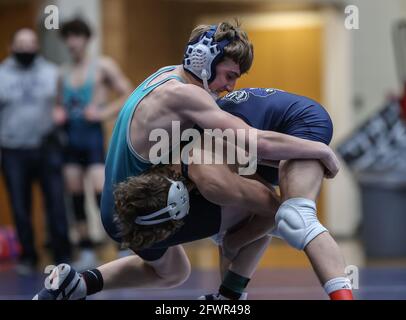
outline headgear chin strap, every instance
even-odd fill
[[[208,84],[214,80],[216,75],[216,66],[224,56],[224,48],[232,41],[226,38],[218,42],[215,41],[214,36],[218,27],[214,25],[207,31],[194,41],[189,43],[184,53],[183,68],[189,72],[199,80],[201,80],[205,89],[210,92]]]
[[[168,179],[171,183],[171,185],[168,194],[167,206],[166,207],[155,212],[147,215],[141,216],[136,217],[135,223],[139,225],[153,225],[161,223],[166,221],[173,220],[179,220],[185,217],[189,212],[190,205],[189,202],[189,194],[187,189],[183,182],[179,181],[175,181]],[[158,219],[156,218],[168,212],[169,217]]]

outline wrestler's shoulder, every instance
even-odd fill
[[[207,92],[203,89],[195,85],[191,84],[185,84],[178,81],[170,81],[164,88],[163,86],[161,93],[164,94],[166,99],[172,104],[177,105],[180,103],[188,102],[192,101],[196,101],[200,99],[205,99],[210,98]]]

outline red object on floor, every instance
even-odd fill
[[[342,289],[333,292],[329,295],[331,300],[354,300],[352,293],[352,291],[347,289]]]
[[[13,227],[0,227],[0,261],[3,261],[11,259],[18,257],[21,252],[21,247],[18,241],[16,233]]]
[[[404,84],[404,88],[403,95],[400,99],[401,113],[402,116],[405,121],[406,121],[406,84]]]

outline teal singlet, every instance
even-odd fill
[[[132,176],[137,176],[148,169],[153,165],[149,161],[141,157],[134,149],[131,144],[130,135],[130,125],[134,112],[141,100],[157,87],[172,79],[184,82],[179,76],[171,75],[151,85],[152,81],[162,74],[174,70],[177,66],[169,66],[161,69],[154,73],[136,88],[127,100],[119,114],[114,127],[105,164],[105,180],[101,203],[101,216],[104,227],[109,235],[116,241],[120,241],[117,227],[114,222],[114,201],[113,194],[114,186]]]

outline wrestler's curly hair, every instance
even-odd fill
[[[183,220],[172,220],[154,225],[139,225],[134,222],[137,216],[150,214],[167,206],[168,191],[172,183],[165,178],[184,182],[187,186],[191,186],[191,182],[172,170],[169,165],[159,165],[152,168],[141,175],[128,178],[127,180],[116,185],[113,193],[115,202],[115,222],[119,227],[122,240],[122,247],[134,250],[139,250],[147,248],[158,242],[163,241],[176,232],[183,224]]]
[[[234,22],[221,22],[217,24],[217,30],[214,36],[215,41],[220,41],[226,38],[232,40],[224,49],[224,58],[229,58],[239,65],[241,74],[248,72],[252,65],[254,56],[253,44],[250,42],[246,33],[240,28],[241,24],[236,18]],[[189,40],[190,42],[195,40],[212,27],[209,25],[198,25],[191,33]]]

